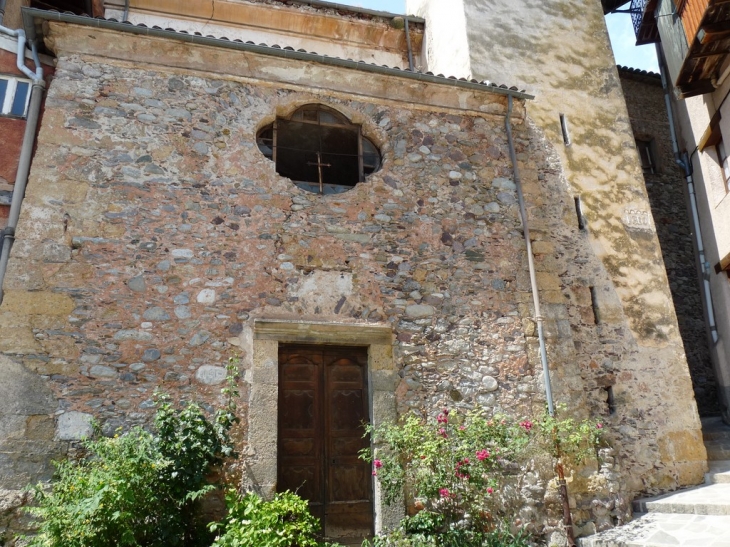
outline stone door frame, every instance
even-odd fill
[[[248,454],[247,469],[251,486],[265,497],[272,496],[276,490],[277,469],[278,405],[279,384],[278,375],[278,352],[280,343],[296,343],[345,346],[366,346],[368,350],[368,371],[370,415],[373,424],[377,425],[397,419],[395,393],[398,377],[393,356],[393,333],[390,326],[384,325],[263,319],[255,319],[253,327],[253,347],[250,386],[248,430]],[[378,482],[373,481],[375,534],[396,527],[404,513],[402,505],[385,506]]]

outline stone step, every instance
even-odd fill
[[[647,513],[626,525],[577,540],[581,547],[730,547],[730,516],[713,516],[686,514]]]
[[[730,444],[730,425],[725,424],[720,417],[712,417],[710,418],[702,418],[701,422],[702,424],[703,439],[706,441],[728,441]]]
[[[707,441],[704,442],[707,452],[707,456],[709,461],[730,460],[730,440],[727,441],[723,440],[713,440]]]
[[[730,483],[716,483],[679,491],[652,498],[639,499],[634,501],[634,510],[638,512],[706,515],[725,515],[730,516]],[[727,540],[730,541],[730,534]]]
[[[725,484],[730,483],[730,460],[720,460],[718,461],[708,461],[708,471],[705,475],[705,484],[714,484],[721,483]]]

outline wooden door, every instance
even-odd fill
[[[277,489],[295,491],[309,501],[312,513],[321,520],[324,533],[328,538],[345,543],[348,539],[359,540],[372,535],[373,524],[372,480],[369,465],[358,458],[358,452],[369,445],[369,440],[363,437],[363,424],[369,421],[369,407],[367,387],[367,348],[301,345],[282,345],[279,350],[278,463]]]

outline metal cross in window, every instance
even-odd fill
[[[308,162],[307,165],[317,165],[318,169],[319,190],[320,194],[323,194],[323,186],[322,167],[331,167],[331,164],[321,162],[321,156],[320,152],[317,152],[317,163],[312,162]]]

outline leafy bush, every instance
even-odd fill
[[[57,464],[57,476],[49,491],[42,485],[35,486],[36,506],[28,510],[40,519],[38,534],[28,540],[31,547],[159,547],[178,546],[191,547],[210,544],[211,536],[206,527],[196,517],[195,511],[199,498],[216,487],[205,479],[211,468],[232,452],[229,431],[235,421],[236,367],[230,364],[227,387],[222,391],[229,397],[226,406],[216,412],[212,423],[197,404],[189,404],[180,410],[175,409],[166,397],[160,397],[155,421],[156,431],[154,435],[140,428],[135,428],[125,434],[84,442],[89,456],[81,461],[64,461]]]
[[[374,547],[530,547],[529,535],[523,531],[514,534],[507,530],[496,530],[479,532],[472,530],[455,528],[445,531],[425,530],[414,528],[412,521],[427,512],[423,511],[414,517],[404,519],[400,528],[383,537],[377,537],[371,542],[362,543]],[[434,517],[432,513],[428,518]]]
[[[319,521],[309,513],[308,503],[292,492],[278,493],[271,501],[265,501],[253,492],[242,496],[232,490],[226,497],[228,513],[223,522],[211,524],[211,530],[221,532],[211,547],[318,547],[317,534],[320,528]]]
[[[424,420],[414,415],[406,416],[399,424],[391,423],[367,428],[376,445],[383,447],[375,453],[365,449],[360,456],[373,464],[373,473],[379,482],[387,505],[396,502],[406,492],[409,506],[420,512],[402,522],[399,530],[375,540],[375,547],[386,546],[511,546],[527,545],[526,534],[511,535],[509,523],[514,521],[519,507],[506,503],[508,485],[516,483],[524,463],[541,456],[554,463],[559,456],[564,461],[581,462],[595,452],[602,425],[587,421],[580,422],[571,418],[559,419],[546,414],[533,421],[528,419],[517,421],[501,417],[489,417],[479,410],[461,413],[444,409],[435,419]]]

